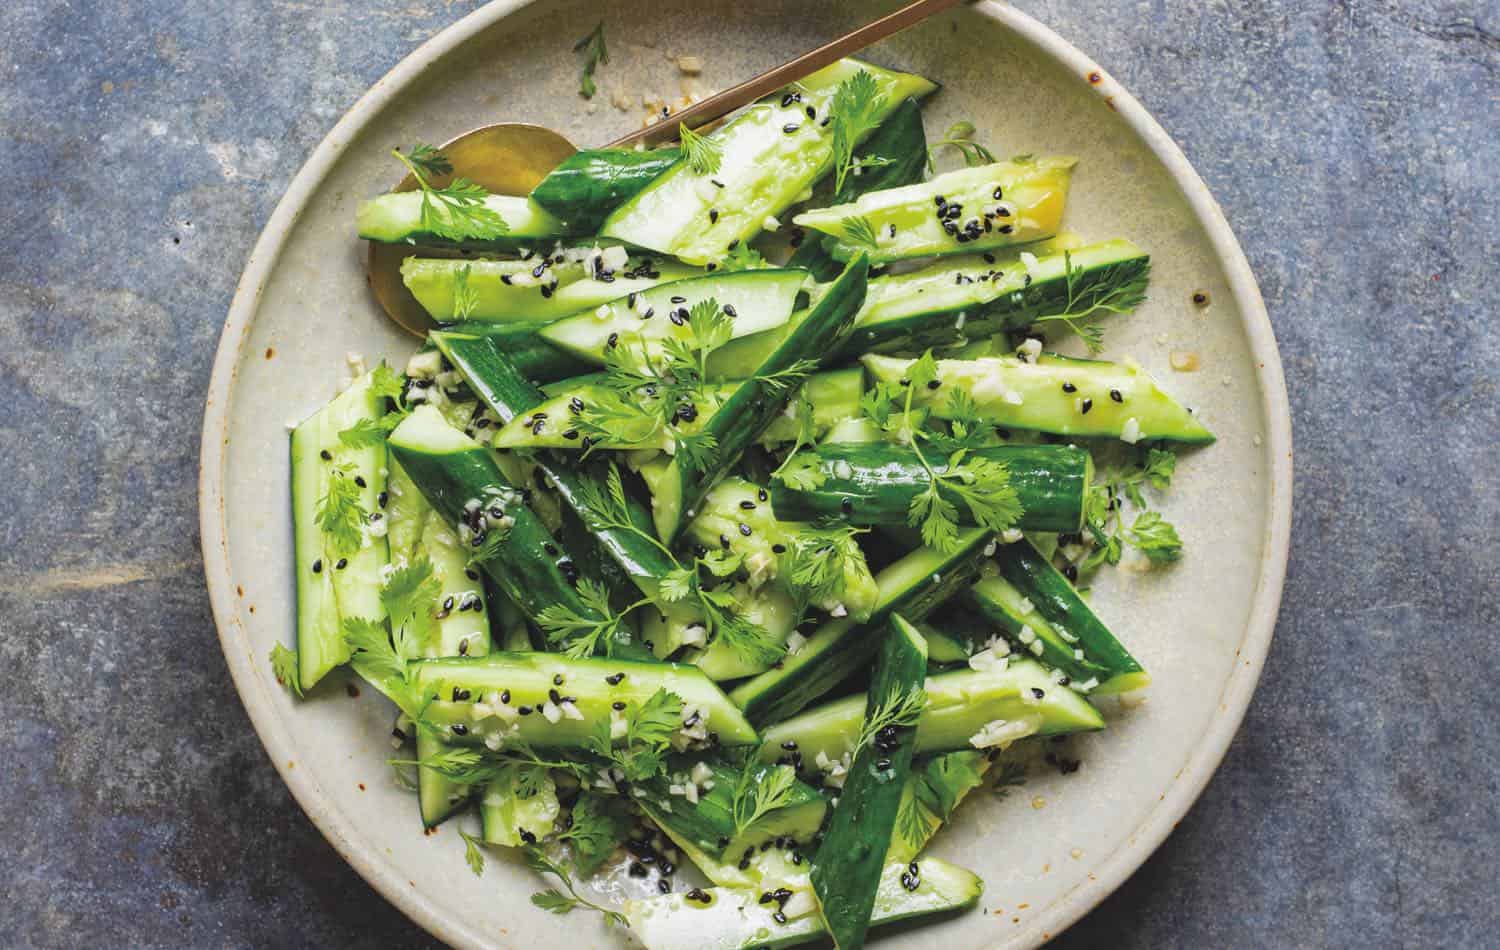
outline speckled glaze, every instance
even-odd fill
[[[1094,586],[1093,604],[1156,677],[1148,703],[1110,710],[1111,729],[1072,746],[1086,766],[1075,775],[1037,774],[1020,793],[975,801],[935,843],[936,853],[978,871],[987,883],[982,909],[888,939],[889,944],[1033,947],[1070,925],[1140,865],[1185,812],[1218,764],[1246,708],[1272,634],[1287,555],[1291,491],[1291,440],[1286,395],[1271,329],[1249,269],[1219,210],[1178,149],[1103,68],[1009,5],[982,3],[943,16],[868,52],[871,60],[929,75],[946,85],[925,110],[931,133],[967,117],[998,152],[1059,152],[1080,156],[1067,223],[1090,238],[1130,237],[1153,254],[1152,299],[1136,315],[1109,326],[1107,354],[1134,357],[1198,412],[1220,437],[1216,445],[1184,454],[1166,511],[1192,546],[1192,556],[1168,571],[1114,571]],[[473,13],[425,44],[370,90],[327,137],[293,181],[250,258],[225,326],[208,398],[202,444],[201,527],[209,590],[227,662],[261,739],[297,799],[339,852],[386,897],[439,938],[458,946],[607,945],[616,941],[595,918],[551,916],[525,902],[537,885],[528,871],[497,857],[481,881],[466,870],[456,834],[422,835],[412,798],[392,786],[385,767],[392,710],[370,692],[350,703],[337,676],[302,703],[292,702],[274,681],[265,658],[273,642],[294,639],[285,428],[330,398],[347,354],[402,359],[412,343],[382,317],[366,291],[352,224],[353,206],[394,177],[386,148],[418,139],[436,140],[496,118],[547,123],[584,145],[606,141],[637,120],[602,101],[590,115],[575,94],[576,66],[554,24],[593,22],[586,4],[499,2]],[[726,86],[870,16],[865,4],[828,4],[805,14],[769,17],[726,6],[721,19],[678,16],[684,0],[667,0],[642,18],[613,17],[611,81],[640,92],[680,95],[669,56],[688,52],[705,58],[704,88]],[[1169,369],[1170,349],[1196,351],[1203,367],[1192,374]]]

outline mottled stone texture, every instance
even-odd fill
[[[1499,294],[1499,9],[1492,3],[1263,1],[1206,4],[1040,0],[1023,5],[1090,53],[1139,96],[1183,146],[1225,208],[1261,281],[1286,364],[1297,435],[1295,543],[1277,640],[1244,728],[1202,800],[1141,872],[1060,942],[1077,947],[1475,946],[1500,944],[1492,861],[1499,842],[1500,727],[1491,711],[1497,632],[1497,345],[1490,313]],[[232,0],[211,4],[19,0],[0,11],[0,160],[8,195],[0,210],[0,450],[11,495],[0,523],[0,742],[11,758],[0,772],[0,849],[8,864],[0,924],[6,945],[423,945],[424,936],[366,887],[311,827],[272,771],[235,698],[214,637],[196,549],[196,458],[201,402],[220,325],[245,256],[291,174],[356,96],[418,42],[470,9],[468,2]]]

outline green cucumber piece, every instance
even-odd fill
[[[798,542],[812,526],[805,523],[780,519],[770,508],[768,491],[744,479],[729,476],[720,481],[704,498],[696,515],[686,526],[683,536],[695,545],[708,549],[723,549],[743,556],[753,585],[779,579],[784,586],[791,587],[787,573]],[[858,622],[867,619],[879,600],[879,588],[863,557],[845,565],[841,596],[838,600],[814,605],[831,612],[841,605],[850,617]],[[741,524],[750,529],[747,535]]]
[[[1150,257],[1129,241],[1117,240],[1088,245],[1071,236],[1062,236],[1009,252],[970,254],[944,258],[924,268],[872,279],[853,332],[842,346],[837,359],[855,359],[866,353],[919,353],[928,348],[954,347],[969,339],[982,339],[989,356],[988,338],[1000,332],[1026,327],[1042,316],[1067,312],[1081,315],[1103,306],[1116,313],[1132,311],[1144,298],[1150,271]],[[710,373],[757,360],[786,334],[783,327],[731,341],[710,356]]]
[[[485,789],[478,803],[484,843],[509,847],[518,847],[535,843],[551,834],[561,811],[555,781],[544,768],[526,764],[517,764],[506,767]],[[525,787],[533,793],[525,796],[519,795],[516,773],[524,769],[535,771]]]
[[[468,361],[478,363],[492,358],[496,354],[503,354],[521,375],[530,380],[541,383],[570,378],[595,369],[594,365],[580,360],[546,341],[539,332],[547,323],[518,323],[490,324],[475,322],[462,322],[429,332],[429,338],[451,360],[460,355]]]
[[[704,760],[675,759],[668,762],[668,772],[637,785],[645,794],[637,797],[658,824],[671,827],[673,840],[689,839],[697,851],[719,862],[734,862],[764,842],[784,838],[800,844],[811,840],[821,827],[828,807],[826,799],[814,788],[795,779],[783,806],[766,813],[742,830],[737,829],[733,809],[735,794],[745,770],[750,771],[752,787],[766,782],[778,766],[753,761],[742,770],[723,763]],[[706,782],[694,782],[694,768],[710,773]],[[697,802],[690,801],[683,793],[690,784],[696,789]]]
[[[892,112],[854,153],[856,160],[872,162],[868,167],[861,167],[846,177],[843,186],[830,203],[850,202],[869,192],[912,184],[923,180],[928,156],[927,143],[920,105],[915,99],[907,99]],[[808,269],[817,280],[826,282],[835,278],[841,271],[841,266],[828,255],[819,239],[807,239],[804,234],[787,265]]]
[[[908,98],[921,98],[938,88],[920,76],[889,71],[852,59],[843,59],[754,104],[707,137],[718,146],[723,158],[717,171],[698,175],[684,160],[660,176],[606,219],[599,233],[633,245],[665,252],[695,265],[719,261],[738,243],[751,240],[764,228],[767,218],[779,215],[802,198],[829,169],[832,161],[832,130],[822,123],[838,85],[862,70],[871,74],[881,95],[871,117],[880,122]],[[818,119],[809,119],[806,109],[813,109]]]
[[[588,406],[616,399],[614,392],[600,382],[597,373],[544,388],[547,397],[524,414],[510,420],[495,434],[494,447],[502,449],[528,449],[545,448],[581,451],[585,449],[627,451],[647,449],[666,451],[674,445],[676,435],[692,435],[703,429],[714,410],[725,402],[744,381],[734,380],[708,387],[708,405],[700,406],[693,420],[677,420],[670,430],[660,427],[633,441],[603,439],[585,446],[576,426],[576,417]],[[814,427],[820,434],[857,411],[863,387],[863,371],[857,368],[814,374],[803,383],[802,394],[812,403]],[[763,444],[777,444],[796,440],[796,421],[783,415],[774,419],[761,438]],[[654,397],[633,394],[631,400],[653,405]]]
[[[542,474],[541,481],[581,523],[574,526],[604,558],[609,570],[619,569],[645,596],[656,598],[659,580],[678,566],[651,537],[650,513],[627,492],[623,494],[634,531],[621,526],[597,527],[598,515],[589,511],[589,498],[610,498],[607,476],[597,465],[559,464],[551,457],[537,456],[534,460]],[[475,392],[507,427],[530,414],[533,418],[549,404],[542,391],[530,383],[502,353],[494,351],[449,350],[447,338],[437,334],[437,345],[465,378]],[[556,410],[560,415],[571,412],[566,403]],[[569,547],[581,553],[586,549],[571,543]],[[497,437],[496,446],[508,447]]]
[[[754,744],[757,738],[755,731],[719,688],[695,667],[679,664],[596,657],[576,659],[553,653],[493,653],[481,658],[449,658],[417,662],[417,684],[426,703],[424,717],[450,743],[469,745],[482,744],[489,735],[514,736],[539,747],[585,748],[600,723],[610,723],[613,702],[644,703],[660,688],[676,694],[684,701],[684,718],[696,711],[713,743],[726,747]],[[545,712],[553,693],[574,699],[573,705],[583,718],[561,715],[554,724]],[[524,707],[531,711],[524,715],[518,711]]]
[[[916,722],[893,721],[855,751],[854,758],[825,835],[815,855],[810,876],[825,921],[839,950],[857,950],[864,945],[886,856],[889,849],[916,742]],[[865,704],[865,722],[881,721],[882,709],[888,717],[905,697],[918,695],[926,678],[927,646],[919,632],[899,614],[893,614],[877,655]]]
[[[896,863],[910,862],[917,856],[970,792],[982,786],[994,759],[984,750],[971,750],[956,751],[934,756],[914,765],[902,792],[897,821],[897,833],[893,835],[887,861]]]
[[[916,549],[876,574],[879,597],[867,621],[862,624],[848,617],[831,620],[818,627],[796,653],[788,654],[777,667],[743,683],[730,694],[751,722],[763,726],[792,716],[859,670],[872,654],[878,640],[870,631],[880,629],[891,613],[899,611],[909,619],[919,620],[954,594],[970,585],[977,575],[979,559],[991,536],[987,531],[961,528],[952,551],[946,555],[926,546]]]
[[[358,236],[362,239],[383,243],[396,243],[440,247],[459,247],[477,249],[510,249],[527,242],[564,236],[567,232],[566,226],[539,205],[525,197],[491,194],[484,199],[484,205],[498,213],[507,225],[507,232],[500,238],[465,238],[458,240],[440,236],[429,230],[422,220],[423,194],[415,191],[388,193],[360,203],[356,213]],[[440,217],[447,215],[441,202],[435,202]]]
[[[650,645],[656,657],[665,659],[687,646],[683,661],[695,665],[716,681],[732,680],[761,673],[775,663],[775,659],[757,660],[719,639],[707,643],[703,614],[687,601],[667,605],[661,611],[645,610],[641,623],[641,639]],[[796,606],[790,595],[778,585],[767,584],[754,591],[748,584],[735,583],[725,588],[738,602],[747,619],[758,628],[765,639],[777,646],[784,645],[795,628],[797,616]]]
[[[981,418],[998,426],[1070,436],[1123,438],[1130,442],[1159,439],[1190,443],[1212,443],[1215,437],[1192,414],[1160,389],[1155,380],[1139,366],[1046,355],[1032,362],[1011,356],[965,360],[937,360],[939,389],[915,392],[912,405],[928,408],[936,418],[948,418],[949,395],[956,387],[973,397]],[[862,360],[875,380],[897,385],[912,361],[870,354]]]
[[[863,300],[869,265],[859,256],[847,265],[843,274],[826,289],[819,301],[783,342],[713,414],[698,437],[714,439],[712,458],[702,469],[674,457],[664,478],[675,504],[653,509],[658,535],[669,544],[675,540],[707,491],[737,463],[744,451],[760,439],[787,402],[790,391],[776,377],[810,361],[815,369],[823,365],[823,358],[849,330],[853,317]]]
[[[816,488],[796,489],[779,480],[772,484],[771,498],[776,517],[791,520],[841,519],[857,525],[907,524],[911,500],[928,489],[932,480],[912,448],[888,443],[857,445],[823,445],[808,457],[823,480]],[[1005,464],[1023,514],[1015,527],[1024,530],[1076,532],[1082,527],[1083,508],[1094,465],[1090,453],[1077,447],[1059,445],[999,446],[972,450],[967,456]],[[939,493],[955,504],[959,521],[972,523],[972,513],[960,496],[939,482]],[[940,475],[947,471],[947,463],[939,457],[932,468]]]
[[[388,441],[392,454],[431,504],[458,532],[462,543],[477,548],[490,530],[507,530],[503,522],[510,521],[506,543],[493,547],[479,565],[534,623],[548,606],[558,605],[590,620],[607,620],[580,595],[576,585],[581,575],[575,558],[562,548],[523,499],[523,494],[501,474],[491,451],[448,424],[436,409],[419,405],[391,434]]]
[[[661,148],[648,151],[606,149],[580,150],[562,161],[532,191],[530,197],[570,227],[583,233],[595,232],[610,213],[676,164],[682,155],[678,148]]]
[[[952,171],[922,183],[868,193],[851,203],[803,212],[795,217],[793,223],[831,236],[825,247],[834,260],[846,260],[865,252],[875,265],[903,259],[990,250],[1047,239],[1058,233],[1076,158],[1056,157],[1017,162],[1003,162]],[[854,218],[869,224],[873,246],[848,234],[847,222]]]
[[[458,319],[480,322],[526,322],[549,321],[595,308],[621,296],[668,282],[700,275],[704,272],[654,255],[626,257],[624,248],[568,248],[551,257],[532,257],[525,260],[463,260],[411,257],[402,262],[401,274],[406,287],[436,322],[448,324]]]
[[[371,373],[360,378],[326,406],[298,425],[290,439],[297,615],[297,643],[299,684],[305,692],[317,684],[331,670],[351,657],[343,633],[343,620],[357,617],[378,621],[386,618],[381,599],[381,570],[388,562],[388,543],[383,535],[370,531],[369,516],[380,512],[379,498],[385,487],[385,446],[349,447],[339,439],[339,433],[363,421],[378,421],[385,413],[385,399],[374,392]],[[356,502],[364,515],[359,531],[359,545],[346,547],[320,527],[318,512],[335,479],[361,480]]]
[[[1032,660],[1012,658],[1006,665],[984,670],[965,669],[926,677],[927,704],[918,723],[916,750],[918,754],[966,749],[986,726],[1000,719],[1015,725],[1014,734],[1006,742],[1032,735],[1051,735],[1103,729],[1106,722],[1077,691],[1057,684],[1045,668]],[[852,696],[821,705],[765,730],[761,759],[774,760],[783,742],[796,742],[804,774],[815,774],[819,754],[836,762],[852,750],[865,715],[864,696]]]
[[[805,271],[785,267],[712,274],[660,284],[637,294],[625,294],[594,309],[554,322],[539,332],[545,340],[582,360],[604,366],[607,351],[623,346],[632,358],[659,358],[664,339],[688,335],[684,318],[695,304],[711,299],[733,311],[732,337],[739,337],[785,324],[807,275]]]
[[[980,580],[966,596],[974,611],[1004,628],[1018,648],[1037,652],[1036,644],[1041,644],[1040,660],[1065,674],[1075,684],[1094,695],[1120,693],[1147,687],[1152,678],[1079,596],[1072,584],[1027,540],[999,547],[995,559],[1000,575]],[[1023,629],[1029,628],[1036,639],[1028,644]]]
[[[772,915],[779,913],[777,901],[761,903],[761,890],[753,887],[715,887],[625,902],[624,911],[632,933],[649,950],[774,950],[827,938],[827,927],[811,902],[810,888],[803,883],[783,906],[796,906],[804,912],[781,923]],[[882,870],[870,924],[879,926],[917,917],[960,911],[976,906],[984,886],[975,874],[931,856],[920,860],[917,885],[913,891],[903,884],[903,875],[911,882],[908,863],[891,863]]]

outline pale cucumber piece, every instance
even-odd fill
[[[1161,439],[1190,443],[1210,443],[1216,438],[1187,409],[1163,392],[1147,372],[1135,365],[1043,355],[1033,363],[1014,356],[937,361],[939,388],[922,387],[914,396],[913,405],[928,408],[936,418],[948,418],[950,394],[956,387],[973,397],[981,418],[1001,427],[1083,437],[1132,437],[1130,441]],[[862,358],[875,380],[898,385],[913,360],[873,355]]]
[[[881,121],[907,98],[921,98],[938,87],[920,76],[890,71],[853,59],[844,59],[753,105],[708,137],[721,146],[721,166],[713,173],[697,174],[682,160],[607,217],[599,233],[634,245],[668,253],[694,265],[721,261],[735,243],[749,241],[765,227],[767,217],[780,215],[800,199],[832,164],[832,132],[820,123],[839,84],[862,70],[869,72],[883,96],[874,117]],[[782,104],[790,92],[801,98]],[[813,108],[816,118],[806,115]]]
[[[344,444],[337,435],[362,420],[378,420],[384,413],[384,398],[374,394],[371,374],[364,375],[323,408],[296,427],[291,438],[292,497],[296,580],[299,682],[302,689],[309,690],[331,670],[350,659],[343,633],[343,621],[353,617],[382,621],[386,614],[380,598],[381,570],[388,562],[388,544],[384,535],[363,526],[359,547],[342,550],[318,523],[317,511],[334,477],[363,480],[357,501],[366,516],[380,512],[379,497],[385,486],[386,446],[352,447]],[[334,470],[348,468],[341,477]]]
[[[419,190],[385,194],[360,203],[356,213],[358,236],[363,239],[384,243],[433,244],[452,244],[450,240],[436,237],[423,226],[421,218],[422,194]],[[564,224],[527,197],[492,194],[484,198],[484,204],[499,214],[509,228],[498,241],[475,241],[479,244],[513,244],[517,241],[556,237],[567,233]],[[436,213],[441,217],[447,214],[445,206],[438,202]]]
[[[518,847],[541,840],[551,833],[561,811],[554,780],[544,772],[536,778],[536,793],[524,798],[514,793],[514,770],[533,767],[524,765],[513,765],[487,786],[480,800],[480,812],[483,839],[486,843],[510,847]]]
[[[803,212],[794,218],[795,224],[832,236],[827,249],[836,260],[847,260],[860,251],[868,252],[872,265],[903,259],[991,250],[1050,238],[1059,231],[1075,158],[1051,157],[1018,162],[1011,161],[953,171],[921,183],[869,193],[851,203]],[[863,238],[849,228],[853,218],[868,223],[871,233]]]
[[[1012,657],[1004,669],[962,670],[929,676],[925,684],[927,703],[918,722],[916,754],[950,751],[972,747],[970,740],[989,724],[998,720],[1017,725],[1017,739],[1030,735],[1050,735],[1104,729],[1105,721],[1086,699],[1070,687],[1058,685],[1038,662]],[[862,693],[811,708],[764,731],[761,759],[774,762],[783,742],[796,741],[805,771],[815,770],[818,754],[837,761],[852,750],[864,719],[866,698]]]
[[[634,255],[607,277],[599,276],[587,259],[577,260],[577,248],[562,251],[570,257],[561,263],[550,262],[543,268],[543,257],[534,256],[526,260],[465,260],[409,257],[401,264],[403,283],[433,319],[441,323],[463,320],[487,322],[549,321],[590,309],[626,294],[645,290],[659,284],[701,275],[704,271],[655,255]],[[460,288],[466,288],[468,311],[458,314],[457,299]]]
[[[752,948],[782,948],[827,938],[827,929],[813,902],[813,910],[779,924],[773,916],[779,906],[776,902],[760,903],[761,890],[758,886],[709,888],[703,891],[708,903],[689,899],[684,892],[626,902],[624,911],[632,932],[648,950],[748,950]],[[920,881],[912,891],[902,884],[902,876],[910,872],[906,863],[890,863],[882,873],[871,922],[874,927],[925,915],[969,909],[977,903],[983,889],[981,880],[971,872],[933,857],[922,858],[918,863]],[[801,907],[812,900],[810,885],[798,889],[789,905]]]
[[[685,338],[689,333],[682,318],[697,303],[711,299],[733,311],[731,339],[785,324],[792,311],[797,295],[808,275],[803,269],[769,268],[703,276],[661,284],[637,294],[624,296],[586,312],[554,322],[539,332],[544,339],[584,360],[604,365],[606,351],[621,347],[634,364],[660,358],[662,341],[670,337]],[[679,313],[679,322],[672,319],[673,312]]]

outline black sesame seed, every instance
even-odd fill
[[[557,557],[560,552],[556,545],[549,541],[550,542],[544,542],[544,550],[550,557]]]
[[[317,574],[322,572],[322,559],[318,559],[313,562],[311,569],[313,573]]]
[[[730,546],[730,541],[726,536],[721,534],[719,537],[719,541],[722,548],[727,550]]]
[[[730,318],[736,318],[738,314],[736,308],[731,304],[725,304],[722,308],[723,313]]]
[[[453,596],[449,596],[442,602],[442,610],[447,611],[451,611],[454,606],[455,600]]]
[[[622,701],[617,701],[612,704],[612,708],[616,711],[624,711],[628,705]]]
[[[785,545],[778,543],[772,545],[773,553],[780,554],[785,554],[787,549]]]
[[[800,125],[796,123],[788,123],[782,127],[785,134],[794,134],[800,127]]]
[[[733,251],[739,244],[739,240],[740,239],[736,238],[729,243],[726,247],[726,251]]]
[[[805,109],[806,114],[810,120],[816,118],[816,110],[813,106],[809,105]]]
[[[1076,385],[1066,381],[1062,383],[1062,391],[1065,393],[1073,393],[1077,391]]]
[[[607,339],[606,344],[607,348],[613,348],[617,346],[619,341],[619,334],[616,332],[612,332]]]
[[[997,231],[1002,234],[1009,234],[1014,231],[1014,227],[1009,224],[1004,224],[997,228]]]
[[[685,894],[685,899],[688,900],[705,904],[711,903],[712,898],[703,890],[695,887]]]
[[[940,380],[936,379],[933,379],[928,381],[926,385],[929,390],[936,390],[942,385]]]
[[[511,697],[510,691],[507,689],[501,691],[500,697],[502,704],[509,705]]]
[[[763,488],[754,493],[756,497],[763,501],[772,496],[766,494],[766,490]]]
[[[719,210],[711,208],[708,213],[708,216],[711,223],[717,223],[719,216]]]
[[[560,673],[554,675],[553,682],[555,686],[559,686],[563,685],[564,681],[564,676]]]
[[[666,878],[665,877],[658,879],[657,888],[661,894],[665,894],[671,892],[671,882]]]
[[[468,654],[469,646],[469,642],[468,638],[464,638],[459,641],[458,648],[458,653],[460,656],[464,656]]]
[[[580,434],[577,429],[567,429],[562,434],[563,438],[567,440],[575,440],[579,438]]]
[[[993,200],[999,201],[1003,199],[1003,191],[1002,187],[998,186],[993,190]]]
[[[798,743],[794,740],[786,740],[781,744],[781,748],[788,751],[795,751],[798,747]]]
[[[605,680],[609,685],[614,686],[619,685],[626,676],[623,672],[616,672],[605,677]]]
[[[548,692],[548,699],[555,705],[561,705],[562,698],[557,689],[551,688]]]
[[[1111,399],[1117,403],[1123,403],[1123,394],[1117,389],[1111,389],[1109,394]]]
[[[739,502],[739,507],[744,510],[753,510],[757,507],[755,502],[747,499]]]
[[[517,711],[519,715],[524,716],[530,715],[532,711],[532,707],[527,705],[522,705],[518,707]]]
[[[846,514],[852,514],[854,510],[854,501],[850,498],[846,497],[841,500],[840,505],[842,511]]]
[[[1092,398],[1084,398],[1081,403],[1080,408],[1080,413],[1085,415],[1091,410],[1093,403]]]
[[[752,535],[752,530],[750,526],[744,523],[740,523],[738,526],[739,532],[744,536],[748,537]]]
[[[781,910],[772,913],[772,917],[775,922],[779,924],[784,924],[787,922],[787,918]]]
[[[453,734],[459,736],[464,736],[468,734],[468,730],[467,726],[461,723],[453,723],[450,728]]]
[[[1040,700],[1044,698],[1045,694],[1044,690],[1038,687],[1031,687],[1031,693],[1035,699]]]
[[[348,560],[345,558],[340,558],[334,565],[336,570],[342,570],[346,568],[348,564]]]
[[[1078,571],[1076,565],[1069,563],[1063,569],[1064,576],[1070,581],[1076,581],[1078,577]]]

